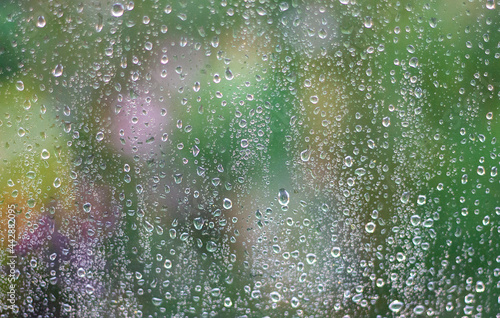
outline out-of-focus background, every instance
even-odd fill
[[[19,1],[7,0],[0,5],[0,317],[498,317],[500,297],[500,186],[498,177],[500,126],[500,1],[373,1],[339,0],[319,1],[225,0],[209,1]]]

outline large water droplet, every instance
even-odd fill
[[[289,193],[283,188],[282,187],[279,191],[278,196],[278,200],[281,206],[287,206],[289,202]]]
[[[365,229],[367,233],[373,233],[375,231],[376,225],[372,222],[370,222],[365,225]]]
[[[119,17],[123,15],[124,11],[124,7],[121,3],[117,3],[112,5],[111,14],[115,17]]]
[[[391,302],[389,306],[389,308],[392,312],[397,313],[402,309],[403,305],[402,301],[396,300],[392,302]]]

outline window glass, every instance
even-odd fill
[[[0,317],[498,317],[500,261],[500,186],[499,181],[500,23],[499,0],[431,1],[284,0],[148,1],[0,1]]]

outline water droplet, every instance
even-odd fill
[[[316,255],[312,253],[310,253],[306,255],[306,259],[308,264],[312,265],[312,264],[316,263],[317,259]]]
[[[21,137],[25,136],[26,132],[24,128],[20,127],[18,130],[18,136]]]
[[[485,288],[485,286],[483,282],[481,281],[477,281],[476,284],[476,292],[480,293],[484,292]]]
[[[303,150],[300,154],[301,160],[304,162],[306,162],[310,160],[310,158],[312,150],[310,149],[305,149],[307,150]]]
[[[50,155],[49,151],[47,149],[43,149],[41,153],[41,158],[45,160],[48,159],[49,159]]]
[[[326,38],[328,34],[327,31],[323,28],[322,28],[318,31],[318,35],[320,39],[324,39]]]
[[[92,205],[91,204],[87,202],[87,204],[86,202],[83,206],[83,210],[87,213],[89,213],[91,210],[92,209]]]
[[[16,89],[19,91],[23,91],[24,89],[24,85],[23,81],[17,81],[16,84]]]
[[[353,163],[353,158],[350,156],[346,156],[344,159],[344,163],[347,167],[351,167]]]
[[[289,193],[283,188],[282,187],[279,191],[278,196],[278,200],[281,206],[287,206],[289,202]]]
[[[300,304],[300,302],[298,298],[294,297],[292,297],[291,301],[291,305],[293,308],[297,308]]]
[[[413,312],[417,315],[422,315],[425,311],[425,307],[421,305],[417,305],[414,309]]]
[[[319,100],[318,96],[314,95],[310,97],[310,101],[312,104],[316,104],[320,101]]]
[[[496,6],[495,1],[496,0],[487,0],[486,3],[486,8],[490,10],[491,10],[495,9]]]
[[[195,228],[195,229],[200,230],[201,230],[204,224],[204,222],[203,218],[199,217],[198,217],[193,220],[193,224]]]
[[[36,204],[36,201],[33,199],[28,199],[27,202],[28,207],[30,208],[34,208]]]
[[[274,291],[270,293],[270,297],[273,302],[279,302],[281,299],[281,295],[276,291]]]
[[[164,268],[169,269],[172,267],[172,263],[171,260],[167,259],[166,259],[164,263]]]
[[[390,121],[390,117],[384,117],[382,121],[383,126],[385,127],[389,127],[391,123]]]
[[[247,139],[242,139],[240,144],[242,148],[247,148],[249,145],[249,143]]]
[[[355,174],[358,176],[362,176],[366,174],[366,170],[363,168],[358,168],[355,170]]]
[[[231,209],[232,207],[232,201],[228,198],[224,198],[223,203],[224,210],[225,209]]]
[[[117,3],[112,5],[111,14],[115,17],[121,17],[123,15],[124,11],[124,7],[121,3]]]
[[[212,241],[209,241],[206,243],[206,247],[207,251],[212,253],[216,251],[217,249],[217,245],[216,243]]]
[[[193,87],[193,91],[195,92],[198,92],[200,90],[201,86],[200,82],[197,81],[197,83],[196,81]]]
[[[81,268],[78,268],[77,272],[77,276],[81,278],[85,277],[86,272],[85,271],[84,269],[80,267]]]
[[[228,68],[230,67],[228,67],[225,72],[225,78],[228,80],[232,80],[234,77],[232,71]]]
[[[96,140],[98,141],[102,141],[104,138],[104,133],[102,132],[98,132],[96,135]]]
[[[340,247],[333,247],[331,250],[331,254],[334,258],[338,258],[340,256],[341,252],[341,251]]]
[[[367,233],[373,233],[375,231],[376,225],[372,222],[370,222],[365,225],[365,229]]]
[[[421,223],[421,219],[420,216],[416,215],[412,215],[410,219],[411,223],[413,226],[417,226]]]
[[[426,196],[424,195],[419,195],[417,199],[417,204],[420,205],[424,205],[426,202]]]
[[[38,16],[37,20],[36,25],[38,28],[42,28],[46,25],[46,21],[44,17],[45,16]]]
[[[412,57],[411,59],[410,57],[409,64],[410,66],[414,68],[418,67],[419,64],[418,59],[417,57]]]
[[[63,65],[59,64],[57,64],[52,71],[52,74],[56,77],[60,77],[63,73]]]
[[[89,295],[92,295],[94,292],[94,287],[92,285],[88,284],[87,284],[85,288],[85,292]]]
[[[485,168],[482,166],[478,166],[477,169],[477,174],[482,176],[483,175],[485,174]]]
[[[401,301],[397,300],[390,302],[389,308],[392,312],[397,313],[402,309],[403,305],[403,303]]]
[[[408,192],[404,192],[401,197],[400,199],[401,203],[405,204],[408,203],[410,195],[410,193]]]
[[[367,28],[371,28],[373,25],[373,21],[371,17],[370,16],[366,16],[368,17],[365,17],[364,22],[364,26]]]
[[[61,186],[61,182],[60,178],[56,177],[53,182],[53,186],[56,188],[59,188]]]
[[[160,298],[153,297],[152,300],[153,305],[158,307],[159,306],[163,303],[163,300]]]

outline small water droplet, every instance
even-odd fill
[[[417,204],[420,205],[424,205],[426,202],[426,196],[424,195],[419,195],[417,199]]]
[[[59,64],[57,64],[54,68],[52,72],[52,74],[56,77],[60,77],[63,73],[63,69],[64,69],[63,65]]]
[[[193,220],[193,224],[195,228],[195,229],[200,230],[202,229],[204,222],[203,218],[199,217],[198,217]]]
[[[310,149],[305,149],[307,150],[303,150],[300,154],[301,160],[304,162],[306,162],[310,160],[310,158],[312,150]]]
[[[410,219],[412,225],[414,226],[418,226],[421,222],[421,217],[417,215],[412,215]]]
[[[347,167],[351,167],[353,163],[353,158],[350,156],[346,156],[344,159],[344,163]]]
[[[338,258],[340,256],[341,252],[340,247],[333,247],[331,250],[331,254],[334,258]]]
[[[92,209],[92,205],[91,204],[87,202],[87,204],[86,202],[83,206],[83,210],[87,213],[89,213],[91,210]]]
[[[418,67],[419,63],[418,58],[416,57],[412,57],[411,59],[410,57],[409,64],[410,66],[414,68]]]
[[[164,268],[169,269],[172,267],[172,263],[171,260],[167,259],[166,259],[164,263]]]
[[[317,259],[316,255],[312,253],[310,253],[306,255],[306,259],[308,264],[312,265],[312,264],[316,263]]]
[[[482,166],[478,166],[477,169],[477,174],[481,176],[485,174],[485,168]]]
[[[224,210],[225,209],[231,209],[232,205],[232,201],[228,198],[224,198],[223,203]]]
[[[365,225],[365,229],[367,233],[373,233],[375,231],[376,225],[372,222],[370,222]]]
[[[104,138],[104,133],[102,132],[98,132],[96,135],[96,140],[98,141],[102,141]]]
[[[41,158],[45,160],[50,158],[50,154],[48,150],[47,149],[43,149],[41,153]]]
[[[212,253],[216,251],[217,249],[217,245],[216,243],[212,241],[208,241],[206,245],[206,247],[207,251]]]
[[[163,303],[163,300],[160,298],[153,297],[152,300],[153,305],[158,307],[159,306]]]
[[[20,127],[18,130],[18,136],[21,137],[25,136],[26,132],[24,128]]]
[[[397,313],[402,309],[403,305],[403,303],[401,301],[397,300],[390,302],[389,308],[392,312]]]
[[[281,299],[281,295],[276,291],[274,291],[270,293],[270,297],[273,302],[275,302],[275,303],[280,301]]]
[[[59,188],[61,186],[61,182],[60,178],[56,177],[53,182],[53,186],[56,188]]]
[[[119,3],[114,3],[111,10],[111,14],[115,17],[120,17],[122,16],[124,12],[124,8],[123,4]]]
[[[24,85],[23,81],[17,81],[16,84],[16,89],[19,91],[23,91],[24,89]]]
[[[36,25],[38,28],[42,28],[46,25],[46,21],[44,17],[45,16],[38,16],[37,20]]]
[[[229,68],[230,67],[228,67],[225,72],[225,77],[227,80],[231,80],[235,77],[234,76],[232,72]]]
[[[404,204],[408,203],[410,194],[409,192],[404,192],[401,197],[400,200],[403,204]]]
[[[201,86],[200,82],[197,81],[197,83],[196,81],[193,87],[193,91],[195,92],[198,92],[200,90]]]

